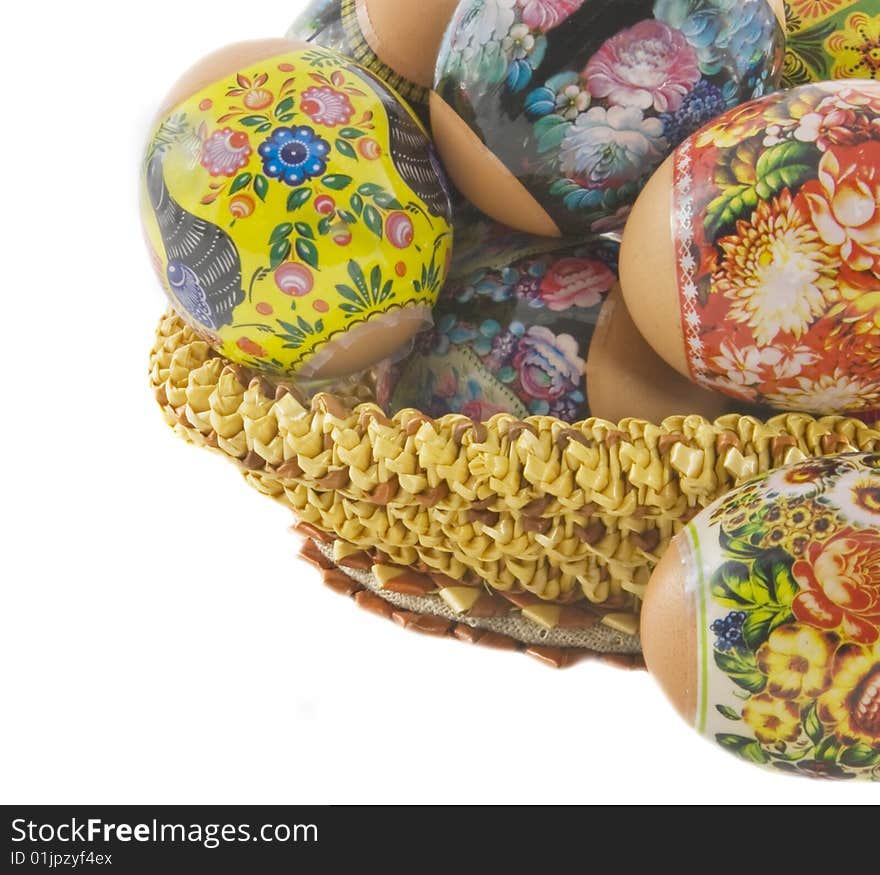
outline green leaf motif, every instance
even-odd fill
[[[315,240],[315,235],[313,230],[307,223],[301,222],[297,222],[293,225],[299,235],[311,240]]]
[[[265,116],[257,115],[250,115],[252,116],[247,116],[240,119],[241,124],[251,127],[254,127],[265,124],[267,120]]]
[[[324,186],[332,190],[342,190],[352,183],[352,177],[344,174],[331,174],[323,177],[322,182]]]
[[[383,191],[383,188],[379,185],[372,183],[364,183],[359,186],[357,190],[359,194],[365,197],[371,197]]]
[[[572,123],[558,115],[549,115],[539,120],[535,125],[534,129],[537,136],[538,152],[545,153],[560,147]]]
[[[255,128],[255,132],[260,133],[265,133],[272,129],[272,123],[267,122]]]
[[[740,721],[742,718],[740,714],[735,710],[725,705],[716,705],[716,710],[724,717],[732,721]]]
[[[279,118],[289,112],[294,108],[294,97],[288,97],[279,102],[274,111],[275,116]]]
[[[363,215],[363,219],[368,228],[380,239],[383,237],[383,222],[381,214],[373,207],[368,205],[364,208]]]
[[[375,203],[380,207],[384,209],[401,210],[403,209],[403,205],[395,198],[387,192],[381,191],[375,194],[374,199]]]
[[[745,539],[741,537],[736,537],[726,531],[722,527],[719,537],[720,544],[725,555],[747,560],[752,560],[759,556],[763,552],[763,548],[756,546]]]
[[[814,756],[815,760],[827,764],[835,764],[841,752],[841,743],[831,735],[818,744]]]
[[[711,580],[711,591],[714,600],[725,607],[738,608],[753,605],[754,599],[750,578],[749,567],[743,563],[735,561],[730,561],[725,563],[716,571]]]
[[[798,141],[787,141],[771,147],[762,153],[755,166],[757,182],[754,186],[746,184],[731,186],[725,190],[708,205],[705,228],[708,239],[716,239],[723,231],[732,230],[737,220],[745,218],[754,210],[760,200],[768,200],[777,195],[785,188],[794,189],[815,176],[815,169],[820,157],[818,150],[811,144]]]
[[[719,745],[752,763],[765,764],[770,761],[770,757],[757,741],[734,734],[722,733],[715,736]]]
[[[246,172],[238,175],[231,184],[229,194],[235,194],[248,186],[252,180],[253,177],[251,173]]]
[[[361,215],[364,207],[364,203],[362,197],[358,194],[353,194],[350,199],[350,204],[353,210],[357,215]]]
[[[793,577],[792,570],[793,560],[785,550],[779,548],[764,553],[756,559],[752,569],[753,587],[760,603],[784,606],[789,606],[800,589]]]
[[[260,199],[264,201],[268,193],[269,187],[268,181],[262,174],[257,174],[254,180],[254,190]]]
[[[789,620],[791,615],[787,608],[779,608],[775,606],[757,607],[750,611],[743,625],[742,632],[744,640],[749,649],[755,651],[768,639],[771,632]]]
[[[719,669],[725,673],[734,683],[751,693],[757,693],[762,691],[766,685],[766,677],[759,669],[753,655],[744,653],[738,651],[728,652],[715,651],[714,656],[715,662]]]
[[[287,208],[288,212],[293,212],[305,205],[310,199],[312,195],[311,189],[307,188],[298,188],[291,192],[287,200]]]
[[[804,708],[801,713],[801,718],[802,724],[807,735],[814,744],[818,744],[822,739],[824,735],[824,729],[818,717],[816,709],[816,703],[814,700]]]
[[[713,240],[720,236],[722,231],[732,229],[736,221],[752,211],[758,205],[758,198],[754,186],[741,184],[726,189],[708,205],[706,218],[704,223],[707,239]]]
[[[351,127],[342,128],[339,133],[341,138],[348,139],[356,139],[364,135],[364,132],[358,129]]]
[[[756,191],[760,198],[769,199],[784,188],[794,188],[815,175],[815,169],[820,158],[818,150],[811,144],[794,141],[788,141],[776,145],[766,150],[757,161],[755,170],[758,181]]]
[[[319,235],[324,236],[329,232],[332,226],[333,219],[333,215],[328,215],[320,220],[317,227]]]
[[[281,239],[272,246],[270,253],[270,266],[273,271],[279,266],[286,260],[291,251],[291,246],[290,241],[286,239]]]
[[[307,239],[301,237],[296,240],[295,248],[297,255],[302,261],[314,269],[318,269],[319,263],[318,251],[314,243]]]
[[[369,292],[363,272],[359,264],[353,260],[349,260],[348,267],[348,273],[354,283],[357,290],[362,300],[368,305],[370,301]]]
[[[288,237],[293,229],[293,225],[285,222],[276,226],[269,240],[269,244],[272,245],[283,239]]]
[[[870,768],[880,764],[880,749],[871,747],[860,743],[843,751],[840,756],[840,762],[845,765],[856,768]]]
[[[356,152],[349,142],[343,139],[339,138],[335,141],[335,145],[338,152],[344,156],[357,161],[358,160]]]

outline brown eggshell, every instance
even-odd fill
[[[620,259],[620,284],[626,305],[638,330],[662,359],[686,377],[691,377],[686,357],[679,301],[670,215],[671,207],[674,159],[669,157],[651,178],[633,208],[623,234]]]
[[[696,622],[693,595],[687,591],[687,567],[682,555],[680,538],[675,538],[652,574],[642,607],[640,636],[647,667],[681,716],[690,723],[694,722],[697,697]]]
[[[658,423],[670,416],[696,414],[712,420],[724,414],[730,406],[730,401],[720,394],[699,388],[669,367],[651,348],[638,331],[627,309],[618,285],[609,295],[601,311],[590,348],[586,369],[588,394],[592,415],[614,422],[634,416]]]
[[[433,82],[435,63],[443,35],[459,0],[423,0],[402,3],[398,0],[356,0],[356,14],[364,37],[377,56],[396,72],[422,87],[430,88]]]
[[[429,100],[433,138],[448,174],[457,187],[467,194],[469,200],[483,212],[499,220],[516,218],[517,230],[543,237],[562,237],[560,229],[539,203],[504,165],[479,139],[473,131],[436,92],[431,92]]]

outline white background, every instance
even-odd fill
[[[527,658],[409,634],[324,589],[314,571],[299,560],[289,512],[249,488],[227,461],[179,441],[164,424],[147,385],[147,356],[163,302],[142,246],[136,208],[137,167],[152,111],[175,78],[200,55],[236,39],[284,34],[299,3],[151,0],[146,4],[54,2],[7,4],[3,20],[0,215],[4,272],[2,315],[2,577],[0,801],[8,803],[254,803],[329,802],[784,803],[877,801],[877,788],[776,776],[741,763],[698,738],[673,712],[648,676],[590,664],[555,672]]]

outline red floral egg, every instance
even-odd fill
[[[880,408],[880,81],[842,81],[807,85],[766,97],[728,112],[684,142],[654,176],[636,203],[625,232],[621,256],[621,287],[636,324],[661,357],[697,383],[745,402],[819,414],[854,412],[869,415]]]

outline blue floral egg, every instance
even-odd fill
[[[590,415],[586,387],[586,363],[590,342],[605,300],[616,281],[617,245],[602,241],[547,252],[547,240],[523,240],[522,236],[506,234],[496,226],[485,226],[482,247],[468,245],[456,260],[435,312],[434,329],[420,336],[411,354],[401,363],[380,367],[377,401],[392,413],[411,406],[436,417],[458,412],[481,422],[502,411],[521,418],[544,413],[573,423]],[[518,258],[511,259],[510,240],[520,247]]]
[[[775,89],[782,66],[784,34],[777,12],[768,0],[462,0],[442,43],[430,105],[436,143],[453,179],[463,194],[489,215],[519,229],[546,236],[620,229],[633,201],[650,174],[681,141],[727,109]]]

